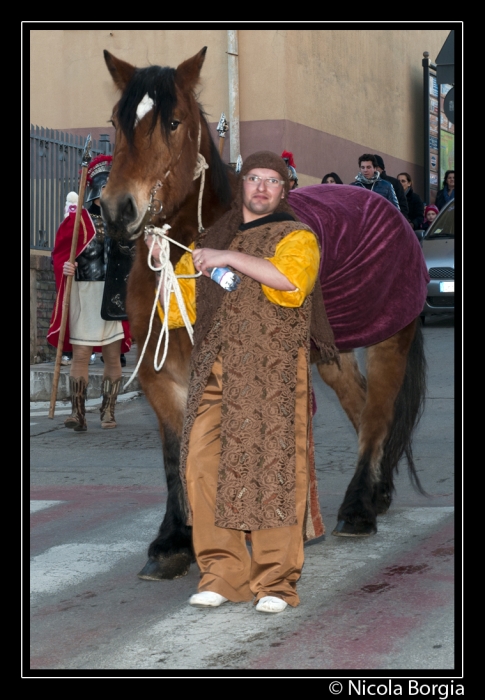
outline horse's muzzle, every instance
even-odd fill
[[[108,235],[115,240],[134,240],[142,233],[143,227],[144,214],[140,212],[134,198],[130,193],[119,197],[102,196],[100,202],[101,211]]]

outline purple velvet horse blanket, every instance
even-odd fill
[[[309,225],[318,236],[321,244],[320,278],[327,315],[335,336],[335,342],[340,350],[349,350],[376,344],[392,336],[420,315],[424,305],[429,277],[419,241],[406,219],[392,204],[379,194],[356,186],[324,184],[304,187],[289,192],[288,201],[300,220]]]

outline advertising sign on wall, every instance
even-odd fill
[[[425,60],[422,64],[425,68],[425,96],[427,96],[427,105],[425,104],[426,117],[425,121],[426,125],[425,140],[428,144],[428,152],[425,158],[428,174],[428,181],[425,185],[425,203],[433,203],[444,178],[444,173],[448,170],[454,170],[454,124],[450,119],[449,99],[445,96],[453,89],[451,85],[438,84],[436,76],[436,67]],[[447,108],[445,112],[445,99],[447,103]]]

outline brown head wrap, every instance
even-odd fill
[[[275,153],[268,151],[260,151],[251,155],[245,160],[241,169],[241,178],[254,168],[264,168],[273,170],[279,173],[285,184],[285,196],[289,190],[288,168],[282,158]],[[242,182],[241,184],[241,192],[242,190]]]

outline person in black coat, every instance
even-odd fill
[[[445,173],[443,183],[443,188],[437,192],[435,203],[440,211],[450,199],[454,199],[455,175],[455,170],[447,170]]]
[[[420,229],[424,216],[424,203],[421,199],[418,194],[413,191],[413,185],[411,176],[406,172],[402,172],[398,174],[397,178],[403,188],[408,204],[408,218],[413,228],[416,230]]]
[[[408,202],[401,184],[398,179],[387,175],[384,162],[381,156],[374,154],[374,156],[377,162],[377,170],[379,171],[381,179],[389,182],[393,187],[396,194],[401,212],[405,218],[409,220]]]

